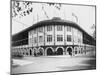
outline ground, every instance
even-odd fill
[[[74,70],[78,70],[91,69],[95,69],[96,67],[96,63],[95,59],[96,60],[95,56],[85,55],[69,56],[70,55],[66,55],[68,56],[64,55],[63,56],[61,55],[57,56],[46,56],[32,57],[33,56],[29,57],[24,57],[21,59],[13,59],[12,74],[21,73],[29,73],[44,72],[59,71],[63,71],[67,70],[65,71]]]

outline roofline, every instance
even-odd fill
[[[51,19],[50,20],[43,20],[43,21],[38,22],[32,25],[33,25],[25,29],[24,29],[21,31],[12,35],[12,36],[15,36],[24,32],[28,32],[30,30],[34,29],[35,28],[40,26],[45,26],[47,24],[48,26],[50,23],[53,23],[55,25],[56,23],[60,23],[65,25],[69,23],[69,24],[73,24],[71,25],[72,27],[75,27],[77,28],[83,32],[90,36],[93,38],[94,37],[89,34],[82,28],[78,24],[72,21],[69,21],[69,20],[59,20],[59,21],[58,20],[51,20]],[[50,22],[50,23],[49,23]],[[70,25],[69,25],[70,26]]]

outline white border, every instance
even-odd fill
[[[1,25],[0,30],[0,75],[9,75],[10,73],[9,74],[10,70],[10,0],[1,0],[0,3],[1,3],[0,6],[1,11],[0,12],[0,27]],[[52,2],[65,3],[80,4],[95,5],[97,6],[97,70],[91,70],[77,71],[61,72],[46,73],[34,74],[24,74],[27,75],[67,75],[65,74],[70,75],[76,75],[74,74],[81,75],[86,75],[84,74],[88,75],[86,74],[93,75],[99,75],[100,73],[100,41],[99,43],[100,39],[99,40],[100,36],[100,28],[99,30],[100,26],[100,0],[34,0],[33,1]],[[28,0],[31,1],[32,1],[32,0]]]

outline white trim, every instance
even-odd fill
[[[45,50],[45,55],[47,55],[47,50],[50,48],[51,48],[51,49],[54,53],[54,49],[52,47],[47,47]]]
[[[57,47],[56,50],[57,52],[58,48],[62,48],[63,52],[64,50],[64,48],[62,47]]]
[[[38,50],[38,52],[41,48],[43,52],[43,56],[44,55],[44,51],[45,52],[43,47],[39,47]]]
[[[66,53],[69,47],[70,48],[71,48],[73,52],[73,48],[70,46],[69,45],[66,49]]]
[[[54,49],[51,47],[47,47],[45,51],[47,51],[48,48],[51,48],[54,53]]]
[[[44,48],[43,47],[39,47],[38,50],[41,49],[44,51]]]
[[[69,47],[70,48],[72,49],[72,54],[74,49],[70,46],[69,46],[67,47],[65,53],[66,51],[66,55],[69,55],[67,51]]]
[[[74,47],[74,51],[77,51],[77,47]]]
[[[63,52],[63,56],[64,54],[64,48],[62,47],[58,47],[57,46],[56,51],[60,48],[62,48]]]
[[[32,57],[33,53],[33,49],[31,48],[27,49],[29,50],[29,56],[30,54],[30,49],[31,51],[32,56],[31,54]]]
[[[38,50],[37,52],[38,49],[34,47],[33,50],[34,52],[35,50],[37,54]]]
[[[30,48],[26,48],[26,52],[27,53],[28,53],[28,55],[26,54],[26,56],[28,56],[29,56],[29,49]]]

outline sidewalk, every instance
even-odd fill
[[[61,55],[57,56],[48,56],[34,57],[26,57],[21,60],[20,59],[18,60],[19,59],[14,59],[14,63],[18,64],[21,66],[14,68],[12,68],[12,72],[13,74],[20,73],[30,73],[34,72],[32,73],[41,72],[45,72],[50,71],[48,72],[53,71],[58,71],[67,70],[65,71],[72,70],[85,69],[89,69],[87,68],[93,66],[87,62],[90,62],[90,59],[92,63],[94,60],[94,58],[86,57],[82,56],[84,57],[78,56],[80,57],[71,56],[73,57],[64,55],[63,56]]]
[[[13,65],[17,65],[21,66],[26,65],[33,63],[33,62],[26,60],[13,59]]]

